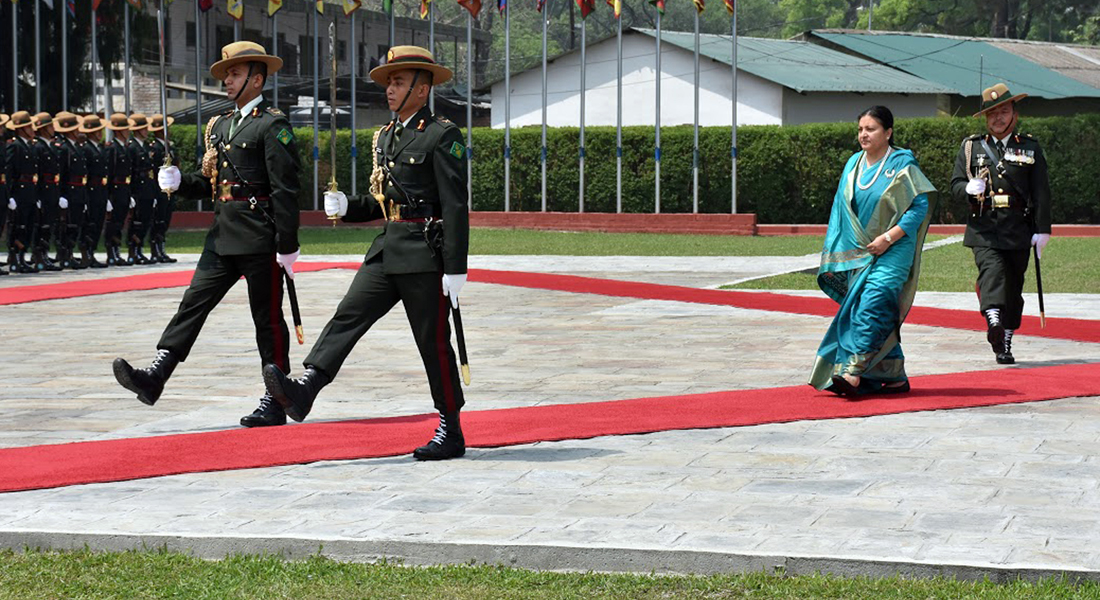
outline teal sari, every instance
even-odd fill
[[[878,163],[858,169],[865,153],[860,152],[849,159],[842,174],[834,200],[817,278],[818,286],[841,306],[820,345],[809,383],[819,390],[827,388],[833,376],[846,374],[861,377],[860,393],[875,393],[886,383],[905,382],[904,356],[900,344],[900,327],[912,305],[919,275],[921,251],[932,213],[928,197],[935,189],[919,168],[910,150],[894,148]],[[896,225],[900,225],[906,233],[880,256],[874,256],[866,248],[869,242]]]

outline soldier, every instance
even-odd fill
[[[82,118],[70,112],[64,111],[56,115],[54,127],[59,142],[60,192],[59,206],[66,216],[63,220],[64,228],[59,231],[57,242],[57,255],[56,262],[63,268],[82,269],[82,261],[75,260],[73,254],[86,213],[87,157],[77,144]]]
[[[178,260],[171,257],[165,253],[166,235],[175,206],[174,196],[164,192],[156,187],[157,197],[150,238],[151,260],[155,262],[168,263],[174,263]],[[170,116],[165,119],[164,115],[156,114],[150,120],[149,131],[153,134],[153,138],[148,142],[153,164],[157,167],[165,165],[165,155],[172,156],[171,164],[178,166],[178,158],[175,152],[175,144],[170,151],[165,144],[165,136],[166,130],[175,120]]]
[[[26,111],[18,111],[12,115],[6,126],[8,130],[14,131],[16,135],[5,147],[5,162],[9,185],[7,208],[11,212],[10,217],[8,244],[9,251],[8,272],[35,273],[33,265],[26,262],[25,251],[31,245],[34,229],[37,194],[38,169],[34,147],[33,126],[33,117]]]
[[[464,403],[454,352],[450,343],[447,298],[456,306],[459,291],[466,280],[469,227],[467,204],[465,148],[460,130],[451,122],[434,116],[426,105],[432,86],[449,81],[452,71],[436,63],[430,51],[412,45],[391,48],[386,63],[371,70],[370,78],[385,88],[389,107],[398,116],[375,135],[374,153],[376,168],[371,178],[373,197],[350,207],[342,193],[325,193],[325,212],[352,222],[384,217],[388,220],[381,234],[376,237],[338,309],[304,362],[306,369],[300,379],[289,379],[272,364],[264,369],[266,388],[297,422],[307,415],[319,390],[333,379],[358,340],[399,301],[403,303],[428,376],[432,398],[441,420],[431,442],[415,450],[414,457],[420,460],[439,460],[463,456],[465,447],[458,414]]]
[[[225,82],[228,97],[238,108],[213,119],[207,126],[207,147],[203,172],[181,175],[177,166],[163,167],[158,177],[161,189],[194,198],[210,196],[212,176],[218,181],[214,217],[195,274],[174,318],[170,321],[157,346],[158,352],[150,367],[136,370],[121,358],[115,360],[114,371],[120,384],[138,394],[139,401],[154,405],[178,363],[185,361],[209,313],[242,276],[247,280],[250,306],[262,365],[274,364],[288,370],[290,334],[282,313],[283,278],[280,267],[293,277],[292,265],[298,256],[299,194],[299,159],[288,116],[266,102],[261,94],[267,77],[282,67],[282,59],[267,54],[259,44],[241,41],[223,47],[221,60],[211,65],[210,75]],[[241,425],[248,427],[286,424],[284,411],[270,396],[265,394],[255,412],[242,418]]]
[[[127,235],[129,253],[126,260],[128,264],[148,265],[156,263],[143,254],[143,246],[146,235],[152,222],[157,196],[157,188],[154,171],[159,165],[154,163],[151,156],[152,152],[147,140],[149,134],[147,117],[141,113],[136,113],[130,116],[131,133],[127,148],[130,154],[132,171],[131,186],[131,196],[135,202]]]
[[[104,232],[104,241],[107,254],[107,264],[111,266],[129,266],[127,260],[121,256],[120,249],[125,221],[129,210],[134,207],[134,201],[131,195],[131,182],[132,172],[130,154],[127,150],[130,123],[126,115],[119,113],[112,114],[106,127],[111,131],[114,138],[105,145],[105,157],[108,176],[108,199],[106,204],[107,220]]]
[[[40,112],[34,116],[34,128],[36,135],[34,146],[39,172],[37,188],[37,199],[38,219],[33,244],[32,261],[37,271],[59,271],[63,268],[54,262],[49,255],[52,240],[60,237],[59,225],[60,213],[60,144],[54,137],[53,117],[48,113]]]
[[[7,140],[7,134],[8,130],[6,124],[10,119],[9,115],[0,112],[0,200],[5,204],[0,209],[0,239],[3,238],[4,229],[7,223],[7,216],[10,211],[7,207],[7,199],[10,198],[8,191],[8,179],[9,175],[5,159]],[[8,273],[7,269],[0,268],[0,276],[7,275]],[[0,259],[0,267],[6,267],[7,263]]]
[[[1018,113],[1015,105],[1028,94],[1012,94],[1004,83],[999,83],[983,91],[981,109],[975,116],[985,115],[988,134],[972,136],[964,140],[956,159],[952,180],[952,193],[957,200],[969,201],[970,211],[963,243],[972,249],[978,269],[978,289],[980,310],[987,322],[987,338],[999,364],[1013,364],[1012,339],[1021,322],[1024,303],[1022,290],[1031,247],[1035,246],[1039,257],[1051,236],[1051,203],[1047,164],[1039,143],[1030,136],[1016,132]]]
[[[106,127],[97,115],[86,115],[78,131],[86,137],[79,147],[85,156],[88,171],[87,200],[87,212],[79,236],[79,245],[81,252],[80,267],[105,268],[107,264],[99,262],[94,255],[103,228],[108,200],[108,173],[105,149],[101,146],[102,130]]]

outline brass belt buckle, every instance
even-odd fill
[[[218,189],[219,197],[223,202],[227,202],[231,197],[231,189],[232,185],[226,182],[218,184]]]
[[[994,208],[1009,208],[1010,204],[1010,196],[1006,194],[995,194],[992,198]]]
[[[395,204],[392,200],[388,202],[389,206],[388,217],[390,221],[399,221],[402,219],[401,212],[401,205]]]

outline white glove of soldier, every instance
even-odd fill
[[[979,178],[975,178],[969,180],[965,188],[966,193],[973,196],[978,196],[982,194],[986,191],[986,180]]]
[[[459,292],[467,280],[467,274],[444,274],[442,277],[442,294],[450,298],[451,303],[454,308],[458,308],[458,298]]]
[[[179,189],[181,182],[181,175],[179,169],[174,166],[163,167],[162,165],[158,173],[158,182],[161,189],[166,192],[173,192]]]
[[[42,207],[41,200],[37,200],[36,203],[36,207],[37,209],[41,209]]]
[[[136,202],[134,198],[132,196],[130,199],[129,208],[131,209],[135,208],[136,204]]]
[[[8,207],[9,210],[16,210],[17,206],[17,204],[14,198],[9,198]]]
[[[110,213],[111,212],[113,211],[113,205],[112,203],[109,199],[106,204],[106,212]]]
[[[64,210],[68,208],[68,200],[64,197],[60,197],[59,200],[59,208]]]
[[[346,215],[348,207],[348,201],[346,195],[342,192],[325,191],[324,196],[324,209],[326,214],[330,217],[342,217]]]
[[[1031,245],[1036,247],[1036,251],[1039,258],[1041,257],[1044,247],[1048,244],[1051,236],[1050,234],[1033,234],[1031,241]]]
[[[276,261],[286,272],[288,276],[292,279],[294,278],[294,274],[292,266],[298,258],[300,254],[300,250],[296,250],[295,252],[288,254],[276,254]]]

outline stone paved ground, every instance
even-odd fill
[[[491,562],[540,568],[696,572],[783,568],[788,572],[955,574],[968,577],[1067,570],[1100,575],[1100,405],[1094,397],[1020,405],[601,438],[468,451],[466,459],[432,464],[399,457],[166,477],[0,495],[0,546],[123,548],[164,545],[212,557],[234,552],[324,553],[350,561],[392,556],[412,563]],[[467,390],[468,410],[583,402],[803,384],[829,319],[733,308],[525,289],[472,282],[462,292],[474,385]],[[160,403],[147,408],[115,384],[109,364],[118,355],[145,364],[180,298],[182,287],[0,307],[0,363],[6,366],[0,398],[0,447],[202,431],[233,427],[263,391],[243,283],[214,311],[189,360],[179,367]],[[309,417],[311,422],[429,412],[426,382],[404,315],[398,308],[368,333]],[[816,258],[477,257],[470,267],[565,273],[701,287],[811,266]],[[908,325],[903,330],[910,375],[997,369],[981,333]],[[298,365],[353,277],[349,270],[329,270],[298,277],[308,344],[291,350]],[[1024,331],[1017,338],[1017,368],[1100,360],[1100,345],[1031,337]],[[1089,318],[1100,310],[1100,297],[1051,294],[1046,315]],[[0,278],[0,293],[13,286],[121,275],[121,270]],[[921,294],[918,305],[971,308],[972,294]],[[194,268],[194,255],[174,267],[135,267],[126,273]]]

